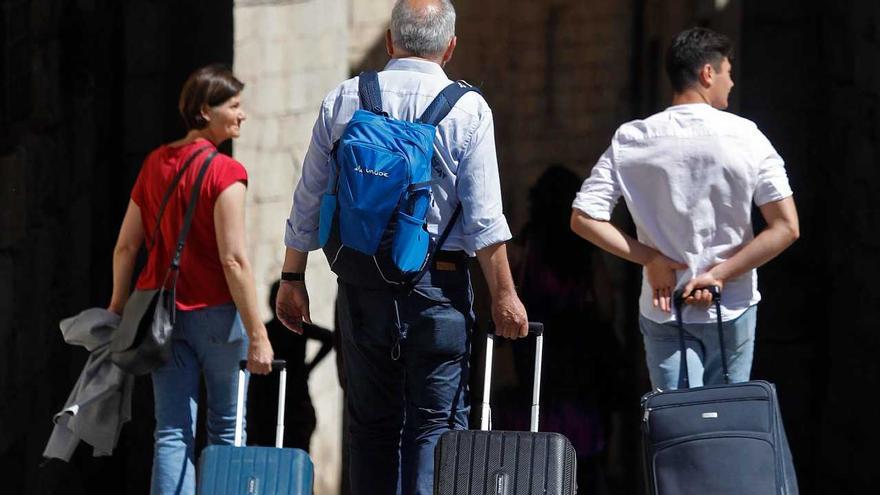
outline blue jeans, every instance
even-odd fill
[[[200,377],[204,376],[207,395],[206,427],[208,444],[233,444],[239,369],[238,362],[246,357],[248,342],[238,313],[232,303],[191,311],[178,311],[175,325],[171,361],[152,373],[156,423],[151,495],[195,494],[195,462],[194,441]]]
[[[466,264],[462,263],[453,271],[430,270],[411,294],[398,296],[397,313],[394,294],[387,290],[369,290],[340,282],[337,304],[337,316],[342,338],[342,355],[346,380],[346,397],[349,416],[350,479],[352,495],[433,494],[434,448],[441,434],[452,429],[467,429],[469,406],[468,394],[470,334],[473,326],[472,293]],[[397,326],[398,314],[403,337]]]
[[[659,324],[640,315],[639,322],[644,341],[647,365],[653,389],[672,390],[678,388],[680,365],[680,349],[678,325],[674,322]],[[691,387],[724,383],[717,323],[704,324],[685,324],[685,340],[689,382]],[[757,306],[752,306],[734,320],[723,322],[722,326],[729,373],[731,383],[745,382],[749,380],[753,357]]]

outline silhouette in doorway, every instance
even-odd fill
[[[585,493],[606,493],[603,460],[607,451],[611,412],[617,407],[616,375],[620,366],[620,348],[612,329],[612,293],[610,279],[600,253],[594,246],[576,236],[569,227],[571,206],[581,182],[578,176],[563,166],[553,164],[540,176],[529,192],[529,217],[523,229],[514,241],[511,258],[518,290],[532,320],[545,323],[545,340],[542,375],[540,430],[562,433],[572,441],[578,455],[578,485]],[[496,408],[498,429],[528,430],[535,347],[535,339],[522,339],[507,344],[512,349],[499,351],[499,357],[506,355],[512,360],[512,377],[506,390],[500,387]]]
[[[309,392],[308,383],[309,375],[316,365],[333,349],[333,333],[329,330],[313,324],[303,323],[303,334],[299,335],[287,329],[274,315],[272,320],[265,325],[274,351],[275,359],[286,359],[288,373],[284,423],[285,427],[283,446],[302,449],[309,452],[310,438],[316,427],[316,416]],[[279,376],[278,372],[267,376],[251,375],[248,393],[247,422],[247,444],[252,445],[274,445],[275,441]],[[309,339],[318,340],[321,344],[320,350],[311,361],[306,362],[306,344]],[[280,282],[276,281],[271,288],[269,301],[270,307],[274,309]]]

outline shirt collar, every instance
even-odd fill
[[[712,109],[713,107],[706,103],[702,102],[696,103],[685,103],[676,105],[672,105],[666,108],[666,111],[682,110],[695,109]]]
[[[412,57],[406,58],[393,58],[385,66],[384,70],[396,70],[417,72],[439,76],[446,78],[447,77],[440,65],[434,62],[423,59]]]

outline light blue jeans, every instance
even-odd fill
[[[678,327],[677,322],[657,323],[640,315],[639,322],[644,342],[647,365],[653,389],[672,390],[678,388],[680,365],[680,348]],[[685,324],[685,343],[690,387],[723,384],[723,375],[717,323]],[[753,357],[757,310],[757,306],[752,306],[737,318],[722,323],[725,351],[731,384],[749,380]]]
[[[200,379],[204,375],[207,394],[206,430],[208,444],[233,444],[238,383],[239,360],[246,358],[248,342],[238,313],[232,303],[191,311],[178,311],[174,332],[172,359],[164,366],[152,373],[156,423],[151,495],[195,494],[195,461],[194,442]]]

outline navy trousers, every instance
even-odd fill
[[[441,434],[452,429],[467,429],[469,409],[468,393],[470,337],[474,319],[472,308],[473,296],[466,262],[430,269],[411,293],[396,293],[390,290],[367,289],[340,282],[337,303],[337,315],[341,336],[349,421],[351,494],[387,495],[404,494],[432,495],[433,490],[434,448]]]

